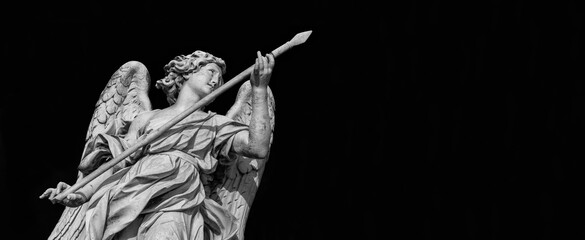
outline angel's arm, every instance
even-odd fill
[[[64,199],[60,203],[67,206],[74,207],[78,206],[89,200],[97,190],[101,184],[113,174],[113,169],[109,169],[109,170],[100,175],[78,190],[74,193],[70,194]],[[139,134],[139,129],[145,125],[153,114],[153,112],[149,111],[140,114],[132,121],[127,134],[124,140],[127,141],[130,146],[134,144],[138,138]],[[61,192],[70,187],[67,183],[60,182],[56,188],[49,188],[42,194],[40,198],[47,198],[56,204],[57,200],[53,198]]]
[[[125,139],[118,139],[133,144],[143,117],[143,120],[152,108],[148,96],[148,90],[150,83],[150,79],[147,68],[141,63],[136,61],[130,61],[121,66],[112,76],[107,85],[101,94],[91,121],[86,138],[87,144],[93,144],[90,146],[86,145],[87,155],[84,150],[84,158],[82,159],[78,168],[84,175],[95,169],[96,165],[101,164],[104,156],[109,149],[98,149],[97,145],[93,145],[97,135],[103,133],[115,135],[122,131],[125,124],[118,125],[115,123],[124,122],[131,122],[128,133]],[[83,188],[74,193],[70,194],[63,200],[57,201],[54,197],[71,186],[61,181],[56,188],[48,188],[39,198],[48,198],[54,203],[60,203],[67,206],[74,207],[80,205],[88,199],[102,182],[108,177],[111,176],[112,172],[107,172],[90,183],[91,187]],[[137,113],[148,113],[140,117]],[[123,148],[125,146],[115,146]],[[127,145],[125,142],[120,144]]]
[[[234,152],[251,158],[262,159],[267,156],[269,149],[270,137],[272,132],[268,107],[268,92],[267,88],[275,62],[273,55],[269,54],[265,57],[261,56],[259,51],[251,78],[252,92],[252,112],[249,127],[249,131],[242,131],[236,134],[231,149]]]
[[[152,110],[140,114],[136,116],[136,117],[132,122],[126,135],[124,139],[128,144],[130,146],[134,145],[137,140],[139,136],[139,131],[148,121],[153,114]],[[91,197],[100,185],[109,177],[114,173],[112,167],[110,169],[94,179],[83,187],[78,190],[78,191],[86,196]]]

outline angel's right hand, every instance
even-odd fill
[[[77,207],[88,201],[87,197],[80,193],[79,192],[68,194],[67,197],[62,200],[55,199],[55,197],[63,191],[69,188],[71,186],[63,182],[59,182],[56,188],[49,188],[38,198],[42,199],[47,198],[54,204],[57,203],[64,205],[68,207]]]
[[[260,55],[262,54],[258,50],[256,62],[253,69],[250,80],[252,87],[258,87],[265,88],[268,86],[275,63],[274,55],[270,53],[265,56]]]

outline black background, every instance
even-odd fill
[[[137,60],[147,65],[153,82],[163,77],[163,66],[175,56],[203,49],[227,61],[227,80],[252,64],[257,50],[267,53],[300,32],[314,30],[308,41],[279,57],[270,85],[277,102],[275,138],[270,159],[247,224],[246,239],[573,239],[585,237],[583,180],[585,131],[584,4],[576,1],[507,1],[457,2],[433,1],[397,1],[384,6],[362,1],[351,3],[320,1],[276,3],[252,2],[239,3],[190,1],[103,3],[96,1],[80,3],[23,3],[2,7],[2,49],[3,59],[0,110],[0,185],[4,234],[22,239],[46,239],[64,208],[37,197],[59,181],[73,182],[95,102],[113,72],[126,61]],[[230,90],[207,109],[224,114],[235,99],[236,89]],[[152,86],[150,96],[154,109],[167,106],[163,94]]]

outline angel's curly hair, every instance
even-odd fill
[[[176,57],[163,67],[167,74],[164,78],[157,81],[155,86],[166,94],[168,103],[171,105],[175,103],[181,88],[185,80],[186,75],[198,71],[203,66],[210,63],[214,63],[218,65],[222,72],[220,76],[218,86],[223,85],[223,78],[221,77],[226,71],[226,63],[221,59],[203,51],[198,50],[188,55],[181,55]]]

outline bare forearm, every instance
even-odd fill
[[[268,53],[268,57],[262,57],[258,50],[256,60],[250,81],[252,88],[252,111],[249,126],[249,131],[243,131],[237,134],[232,149],[235,152],[251,158],[262,159],[268,155],[271,134],[272,132],[268,106],[268,85],[274,65],[274,56]]]
[[[268,152],[269,147],[270,135],[272,131],[268,112],[267,87],[252,87],[252,114],[249,126],[248,147],[248,152],[258,158],[265,158]]]

